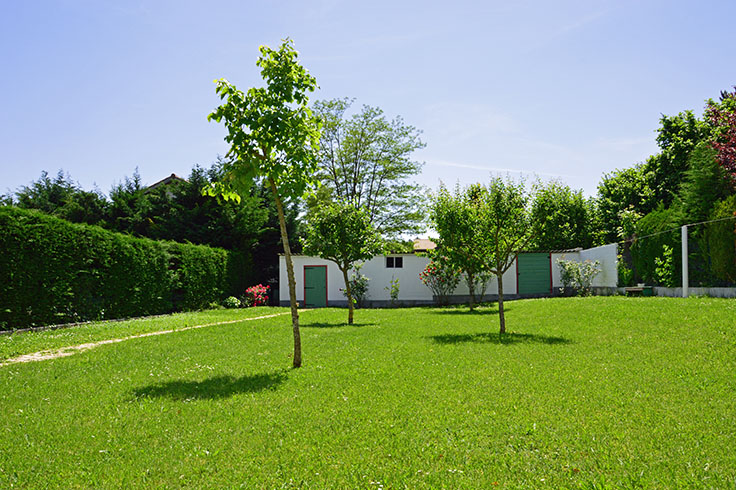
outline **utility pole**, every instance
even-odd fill
[[[683,225],[681,229],[681,239],[682,247],[681,245],[682,255],[682,297],[684,298],[688,297],[689,291],[688,292],[689,287],[688,254],[688,244],[687,225]]]

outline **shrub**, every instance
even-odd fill
[[[360,272],[362,268],[363,264],[356,264],[353,268],[349,281],[351,291],[355,305],[359,308],[363,306],[367,297],[369,283],[368,285],[369,278],[364,275]],[[347,296],[346,291],[343,290],[343,294]]]
[[[600,272],[599,261],[593,261],[587,260],[583,262],[579,262],[561,259],[557,259],[557,262],[560,267],[560,276],[563,284],[562,293],[570,289],[575,290],[579,296],[589,296],[592,292],[592,279]]]
[[[246,289],[242,302],[248,307],[260,306],[264,306],[268,304],[268,291],[271,287],[267,285],[257,284],[259,285],[252,286]]]
[[[655,257],[655,276],[657,283],[665,287],[674,287],[676,284],[674,279],[675,273],[673,258],[673,248],[667,245],[663,245],[662,257]]]
[[[431,261],[420,274],[419,276],[423,284],[431,290],[437,301],[441,305],[446,305],[449,301],[449,295],[454,292],[459,282],[461,275],[459,270],[453,267],[441,258],[436,258]]]
[[[398,301],[400,284],[398,278],[392,277],[388,286],[384,288],[389,291],[391,304],[392,307],[396,306]]]
[[[229,296],[224,300],[223,301],[222,305],[226,308],[230,309],[239,308],[241,305],[241,301],[237,298],[233,296]]]

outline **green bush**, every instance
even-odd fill
[[[636,277],[643,282],[650,284],[659,284],[656,258],[662,258],[666,246],[679,253],[681,246],[679,215],[673,208],[665,209],[662,206],[641,218],[636,225],[636,233],[637,239],[632,243],[631,248],[633,267]],[[671,280],[676,283],[680,283],[681,271],[680,261],[674,261]],[[673,228],[673,231],[665,231]]]
[[[116,318],[164,313],[176,310],[200,308],[212,301],[220,300],[227,285],[228,252],[208,247],[148,240],[111,232],[95,226],[75,224],[35,211],[3,206],[0,210],[0,329],[108,318]]]
[[[237,298],[233,296],[229,296],[225,300],[224,299],[222,304],[225,308],[232,309],[239,308],[241,305],[241,301]]]

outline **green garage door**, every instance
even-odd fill
[[[518,293],[523,295],[526,294],[547,294],[551,293],[551,271],[550,254],[544,253],[523,253],[518,256]]]
[[[304,266],[304,290],[305,306],[309,308],[320,307],[327,307],[327,266]]]

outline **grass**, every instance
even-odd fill
[[[355,326],[345,326],[346,310],[327,309],[302,312],[304,368],[290,370],[291,334],[288,316],[217,326],[107,345],[67,358],[0,368],[0,487],[51,488],[169,487],[223,488],[733,488],[736,484],[736,301],[711,299],[613,298],[524,300],[508,303],[507,320],[511,333],[499,339],[497,312],[490,307],[475,315],[461,309],[357,310]],[[46,332],[25,334],[27,348],[59,347],[59,340]],[[180,317],[188,322],[205,323],[233,312],[207,312]],[[171,316],[126,329],[168,329],[177,317]],[[101,326],[99,331],[117,337],[115,326]]]

